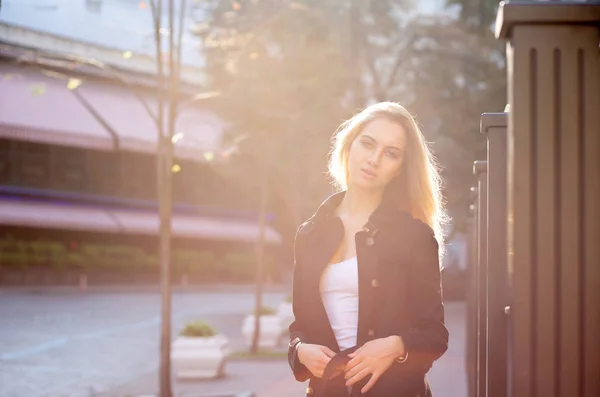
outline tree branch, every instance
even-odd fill
[[[162,57],[162,43],[160,31],[161,21],[160,17],[162,12],[162,0],[151,0],[151,6],[154,23],[155,45],[157,69],[157,106],[158,110],[157,115],[157,131],[159,140],[163,139],[164,117],[164,100],[163,96],[164,90],[164,77]]]
[[[162,12],[162,1],[160,0],[151,0],[150,2],[151,6],[153,21],[154,26],[156,32],[160,27],[160,19]]]
[[[360,18],[357,22],[357,28],[358,34],[360,38],[360,43],[365,56],[364,62],[365,61],[370,72],[372,76],[374,85],[374,94],[378,101],[384,100],[382,87],[377,68],[375,64],[376,60],[371,50],[371,46],[368,42],[368,38],[361,21],[360,22]]]
[[[77,87],[70,90],[81,104],[91,115],[108,133],[113,139],[115,151],[120,149],[120,139],[118,133],[102,115],[98,111],[81,93]],[[40,68],[43,74],[50,77],[68,81],[73,80],[73,77],[60,73],[42,68]]]
[[[391,69],[386,82],[385,87],[386,91],[390,89],[395,83],[395,78],[398,71],[402,65],[406,60],[411,58],[408,57],[406,52],[402,53],[401,51],[398,51],[394,64]],[[412,35],[408,42],[403,49],[405,51],[408,49],[412,50],[412,46],[417,39],[417,35]]]
[[[186,0],[181,0],[179,18],[179,23],[178,36],[176,44],[177,52],[177,56],[176,60],[177,66],[177,79],[179,80],[180,76],[182,60],[181,61],[182,44],[182,40],[184,25],[184,21],[186,4]]]

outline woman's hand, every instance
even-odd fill
[[[367,375],[372,374],[370,379],[361,391],[364,395],[374,385],[379,378],[392,364],[397,359],[405,354],[405,348],[401,337],[397,336],[389,336],[391,337],[376,339],[368,342],[348,356],[352,359],[347,363],[345,377],[347,381],[345,385],[350,386],[361,380]]]
[[[331,359],[335,354],[332,350],[325,346],[310,344],[305,344],[303,343],[298,346],[297,355],[300,362],[315,376],[319,378],[322,378],[325,368]]]

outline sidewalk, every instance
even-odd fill
[[[159,389],[160,294],[156,293],[82,293],[72,289],[67,293],[0,292],[0,318],[7,319],[0,328],[0,395],[10,397],[92,397],[125,397],[156,396]],[[233,356],[225,367],[225,376],[220,379],[197,382],[174,382],[174,391],[180,394],[176,397],[197,397],[211,393],[216,397],[244,397],[234,393],[251,392],[257,397],[302,396],[306,386],[294,380],[284,356],[257,359]],[[206,320],[228,338],[233,351],[242,351],[248,348],[240,331],[244,316],[253,310],[253,292],[235,292],[235,288],[220,285],[201,292],[173,294],[172,336],[188,321],[199,319]],[[464,397],[466,393],[464,358],[465,304],[458,301],[446,304],[446,321],[451,333],[449,351],[435,364],[429,375],[435,397]],[[273,306],[282,300],[286,293],[268,293],[264,294],[264,303]]]
[[[219,379],[204,381],[173,381],[173,388],[174,396],[189,397],[203,396],[212,393],[223,393],[222,397],[234,397],[236,393],[249,392],[254,393],[254,397],[283,397],[303,396],[307,385],[296,381],[293,377],[285,358],[230,359],[225,368],[225,376]],[[464,303],[453,302],[446,304],[446,322],[451,334],[448,352],[438,361],[434,365],[428,375],[435,397],[466,397],[466,380],[464,356],[465,334],[464,312],[465,308]],[[159,390],[158,369],[98,396],[99,397],[135,397],[142,396],[146,397],[155,396]]]
[[[218,379],[199,381],[179,381],[173,378],[173,390],[174,396],[199,396],[211,394],[227,396],[242,395],[245,391],[247,396],[261,397],[302,396],[306,385],[295,380],[285,359],[240,359],[238,360],[231,360],[226,364],[224,376]],[[159,381],[158,370],[146,374],[132,381],[99,395],[100,397],[156,396],[159,389]]]

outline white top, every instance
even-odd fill
[[[357,337],[358,315],[358,269],[357,258],[354,257],[342,262],[328,265],[323,274],[321,281],[321,296],[330,322],[341,351],[356,345]]]

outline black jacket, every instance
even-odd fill
[[[402,336],[409,357],[404,363],[394,362],[366,395],[374,397],[424,397],[431,394],[425,376],[435,360],[442,356],[447,349],[449,335],[445,326],[437,241],[430,227],[411,217],[408,213],[397,210],[391,201],[384,196],[382,203],[372,215],[364,229],[356,234],[359,282],[359,309],[357,347],[373,339],[396,335]],[[339,193],[327,199],[313,216],[298,229],[295,242],[295,256],[293,288],[293,308],[295,320],[290,326],[290,341],[298,337],[304,342],[326,346],[339,353],[339,348],[321,299],[319,286],[322,273],[341,242],[344,234],[343,222],[333,213],[345,194]],[[295,349],[289,348],[288,360],[297,381],[310,380],[307,395],[317,394],[329,397],[347,396],[348,392],[343,385],[343,375],[328,382],[325,392],[323,379],[313,377],[306,367],[298,361]],[[353,391],[359,390],[367,382],[365,378]]]

